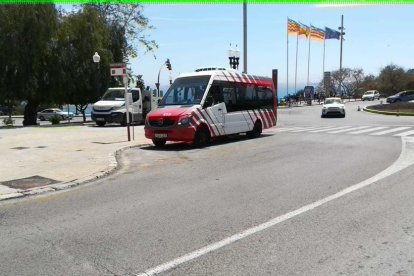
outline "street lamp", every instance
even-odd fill
[[[96,51],[94,55],[93,54],[93,59],[94,63],[98,64],[97,65],[98,70],[99,68],[100,57],[99,55]]]
[[[160,73],[162,69],[164,66],[165,64],[167,68],[170,72],[171,73],[172,68],[171,63],[168,57],[167,59],[162,65],[159,70],[158,77],[156,85],[157,89],[157,97],[160,97],[160,89],[159,91],[160,83],[159,81],[160,77]],[[171,80],[170,83],[171,85]]]
[[[236,44],[236,49],[233,50],[231,47],[231,43],[230,45],[230,49],[228,51],[228,55],[229,59],[230,67],[234,69],[238,69],[239,62],[240,56],[240,52],[237,48],[237,46]]]

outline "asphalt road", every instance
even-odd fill
[[[388,117],[356,111],[359,102],[347,104],[347,118],[320,119],[320,106],[293,108],[279,111],[279,127],[267,132],[259,139],[249,140],[242,137],[216,142],[208,148],[195,149],[179,144],[168,144],[163,151],[150,146],[127,151],[122,158],[123,166],[118,173],[106,179],[70,190],[0,204],[0,275],[138,275],[158,269],[164,275],[414,275],[414,239],[413,165],[400,166],[392,167],[372,181],[365,181],[390,167],[401,156],[402,138],[398,136],[300,131],[283,131],[292,127],[351,126],[386,126],[393,127],[413,125],[413,119],[400,117]],[[354,187],[355,191],[342,193],[347,187]],[[356,189],[354,185],[362,182],[366,186]],[[411,143],[407,151],[414,149]]]

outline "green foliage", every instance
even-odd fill
[[[147,31],[155,28],[149,24],[149,19],[143,15],[144,9],[141,4],[101,4],[97,5],[84,5],[84,7],[92,7],[99,11],[102,16],[106,18],[107,23],[115,29],[118,34],[117,36],[117,40],[112,42],[123,47],[117,49],[122,49],[124,60],[117,60],[115,55],[114,58],[115,62],[127,62],[129,57],[134,58],[138,56],[138,49],[137,45],[143,46],[145,53],[149,52],[153,53],[158,48],[158,44],[154,40],[150,40],[148,35],[145,34],[146,29]],[[124,40],[120,40],[121,36]]]
[[[392,95],[402,90],[406,89],[408,81],[407,75],[404,69],[396,65],[390,64],[382,69],[378,77],[378,82],[381,94],[387,96]]]

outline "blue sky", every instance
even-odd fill
[[[286,24],[288,18],[321,28],[328,27],[336,29],[340,26],[342,13],[344,15],[345,37],[343,48],[343,67],[362,68],[366,74],[378,74],[383,67],[391,63],[401,66],[406,69],[414,68],[413,41],[412,32],[414,25],[412,18],[414,11],[414,5],[357,5],[261,5],[248,5],[248,73],[259,75],[270,76],[272,69],[279,69],[279,96],[283,96],[286,92],[287,44]],[[155,51],[156,60],[151,53],[144,54],[141,47],[138,58],[131,60],[131,66],[135,74],[142,74],[146,84],[154,88],[160,67],[168,57],[171,61],[173,70],[172,74],[173,80],[181,73],[190,72],[199,67],[212,66],[220,66],[229,67],[227,53],[230,43],[237,45],[243,57],[243,8],[241,4],[221,5],[206,4],[188,5],[152,4],[144,6],[144,13],[156,29],[146,33],[159,44],[159,49]],[[310,60],[310,84],[318,83],[322,78],[323,43],[312,42]],[[297,86],[299,89],[306,85],[307,77],[308,41],[299,39]],[[325,71],[339,70],[340,40],[326,40]],[[289,36],[289,91],[294,92],[296,37]],[[161,88],[167,87],[169,80],[169,72],[163,69],[160,75]],[[244,64],[241,59],[241,69]]]

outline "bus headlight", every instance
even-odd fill
[[[190,119],[189,117],[185,117],[181,119],[180,119],[178,123],[178,125],[184,127],[188,127],[190,123]]]

